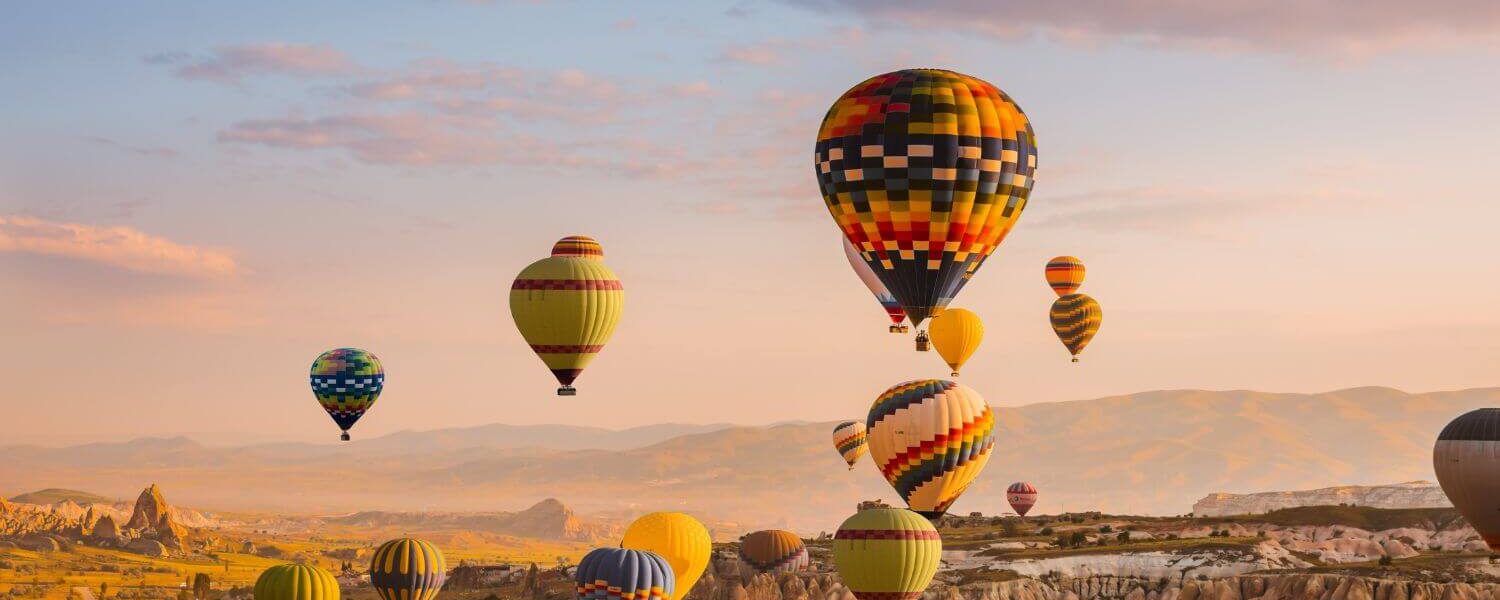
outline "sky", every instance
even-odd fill
[[[1493,172],[1500,156],[1500,5],[1485,1],[1040,1],[488,2],[431,2],[10,3],[0,33],[0,415],[0,443],[57,444],[183,434],[215,441],[333,440],[338,433],[307,391],[306,367],[326,348],[357,345],[377,353],[387,367],[387,390],[353,435],[495,423],[570,423],[615,428],[662,422],[745,423],[859,418],[882,389],[908,379],[946,375],[940,359],[885,331],[884,313],[849,269],[812,174],[812,146],[823,112],[844,90],[875,74],[911,67],[949,68],[996,83],[1028,113],[1039,142],[1037,182],[1017,228],[956,301],[984,317],[987,338],[960,378],[999,407],[1176,388],[1314,392],[1371,384],[1424,391],[1500,385],[1500,260]],[[566,399],[510,322],[506,295],[513,276],[567,234],[596,236],[627,291],[625,314],[611,342],[578,381],[579,396]],[[1106,321],[1079,364],[1072,364],[1048,326],[1043,263],[1060,253],[1081,256]]]

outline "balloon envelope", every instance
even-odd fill
[[[678,512],[653,512],[636,519],[625,532],[622,543],[623,548],[653,552],[665,559],[671,567],[674,574],[674,591],[668,600],[679,600],[689,592],[702,575],[711,558],[712,542],[709,532],[703,524],[689,515]]]
[[[913,600],[920,597],[933,578],[939,566],[942,550],[942,539],[931,523],[920,515],[904,509],[882,508],[863,510],[845,520],[834,536],[833,558],[842,581],[859,600]]]
[[[1050,259],[1045,268],[1045,276],[1049,285],[1058,296],[1063,296],[1074,293],[1083,282],[1085,275],[1085,268],[1081,260],[1072,256],[1060,256]]]
[[[1050,321],[1056,335],[1074,357],[1072,362],[1077,362],[1077,357],[1090,342],[1097,332],[1102,322],[1102,310],[1097,302],[1087,294],[1075,293],[1058,298],[1053,304],[1049,312]]]
[[[340,589],[338,583],[330,573],[316,566],[287,564],[273,566],[265,570],[258,578],[253,589],[253,600],[340,600]]]
[[[1442,430],[1434,446],[1433,465],[1439,483],[1447,497],[1493,551],[1500,552],[1500,408],[1480,408],[1457,417]]]
[[[310,369],[310,384],[317,401],[344,433],[343,439],[348,439],[347,432],[377,400],[383,390],[384,372],[380,360],[373,354],[359,348],[339,348],[324,352],[316,358]]]
[[[883,475],[913,511],[934,519],[944,514],[980,473],[989,459],[994,442],[994,417],[990,408],[975,390],[953,381],[928,379],[905,382],[889,388],[876,399],[866,420],[871,458]]]
[[[981,319],[974,312],[961,308],[949,308],[933,318],[929,327],[929,333],[932,345],[951,369],[953,376],[958,376],[962,367],[978,348],[983,339],[984,327]]]
[[[612,335],[623,309],[623,285],[602,260],[602,249],[597,242],[584,236],[571,236],[556,242],[551,256],[531,264],[520,273],[513,283],[510,295],[510,308],[518,330],[562,385],[559,395],[571,395],[573,382],[602,349]]]
[[[932,69],[908,69],[875,76],[854,86],[833,103],[821,124],[815,147],[814,170],[826,205],[836,224],[898,301],[915,326],[942,310],[1010,231],[1026,206],[1036,166],[1036,146],[1029,120],[1010,98],[989,82],[951,71]]]
[[[763,530],[750,533],[742,539],[740,554],[742,561],[760,573],[772,572],[776,573],[801,571],[809,565],[809,558],[807,549],[799,536],[792,532],[784,530]]]
[[[906,317],[904,310],[870,267],[864,260],[846,237],[840,236],[846,257],[851,267],[862,282],[875,297],[887,314],[894,326],[900,326]]]
[[[369,571],[371,585],[383,600],[431,600],[436,597],[445,582],[447,569],[444,556],[437,547],[425,541],[412,538],[402,538],[388,541],[379,546],[372,555]]]
[[[674,575],[671,567],[664,558],[652,552],[619,548],[599,548],[590,552],[581,559],[575,575],[575,596],[577,600],[620,600],[625,597],[634,600],[665,600],[671,597],[674,591]]]
[[[1006,495],[1008,503],[1017,514],[1024,517],[1035,504],[1037,499],[1037,491],[1035,487],[1028,482],[1015,482],[1008,487]]]
[[[834,446],[852,470],[855,463],[868,451],[866,427],[862,421],[846,421],[836,425],[832,434]]]

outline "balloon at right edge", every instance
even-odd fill
[[[1461,415],[1444,427],[1434,444],[1433,465],[1438,481],[1446,496],[1493,551],[1500,552],[1500,408],[1480,408]]]
[[[931,519],[942,516],[977,477],[987,463],[994,445],[995,414],[977,391],[949,380],[928,379],[905,382],[889,388],[876,399],[866,418],[867,437],[871,458],[882,474],[913,511]]]
[[[875,76],[852,87],[832,104],[819,128],[813,164],[821,193],[835,223],[901,305],[913,325],[920,327],[926,319],[942,311],[1011,231],[1026,206],[1037,164],[1037,149],[1030,121],[1013,100],[996,86],[975,77],[941,69],[907,69]]]
[[[1052,304],[1049,314],[1052,326],[1059,339],[1071,353],[1073,362],[1078,362],[1078,356],[1090,342],[1097,332],[1102,322],[1102,310],[1097,302],[1087,294],[1075,293],[1060,297]]]
[[[836,568],[843,582],[858,600],[914,600],[921,597],[935,575],[941,561],[942,541],[939,533],[928,520],[909,510],[890,508],[862,510],[845,520],[834,536],[833,555]]]

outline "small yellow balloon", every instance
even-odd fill
[[[982,341],[984,329],[981,319],[974,312],[961,308],[949,308],[932,319],[929,330],[932,343],[938,353],[951,368],[953,376],[958,376],[961,368],[977,349]]]
[[[632,523],[624,534],[621,546],[626,549],[650,551],[664,558],[672,568],[675,579],[675,588],[669,600],[681,600],[691,589],[699,579],[710,561],[712,541],[707,528],[695,518],[681,512],[655,512],[642,516]]]

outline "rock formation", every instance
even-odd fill
[[[125,547],[127,551],[147,556],[156,557],[166,556],[168,553],[168,549],[165,545],[158,541],[149,539],[137,539],[128,543]]]
[[[134,529],[141,530],[154,528],[168,512],[168,506],[158,486],[154,483],[141,492],[136,501],[132,515],[126,525],[126,529]]]
[[[1400,484],[1373,486],[1341,486],[1311,490],[1270,492],[1247,494],[1213,493],[1199,500],[1193,506],[1193,515],[1203,517],[1213,517],[1233,515],[1261,514],[1280,509],[1307,506],[1320,506],[1344,504],[1389,509],[1450,507],[1451,503],[1436,484],[1426,481],[1414,481]]]
[[[89,531],[88,535],[91,539],[112,542],[121,536],[121,530],[113,518],[108,515],[103,515],[98,520]]]

